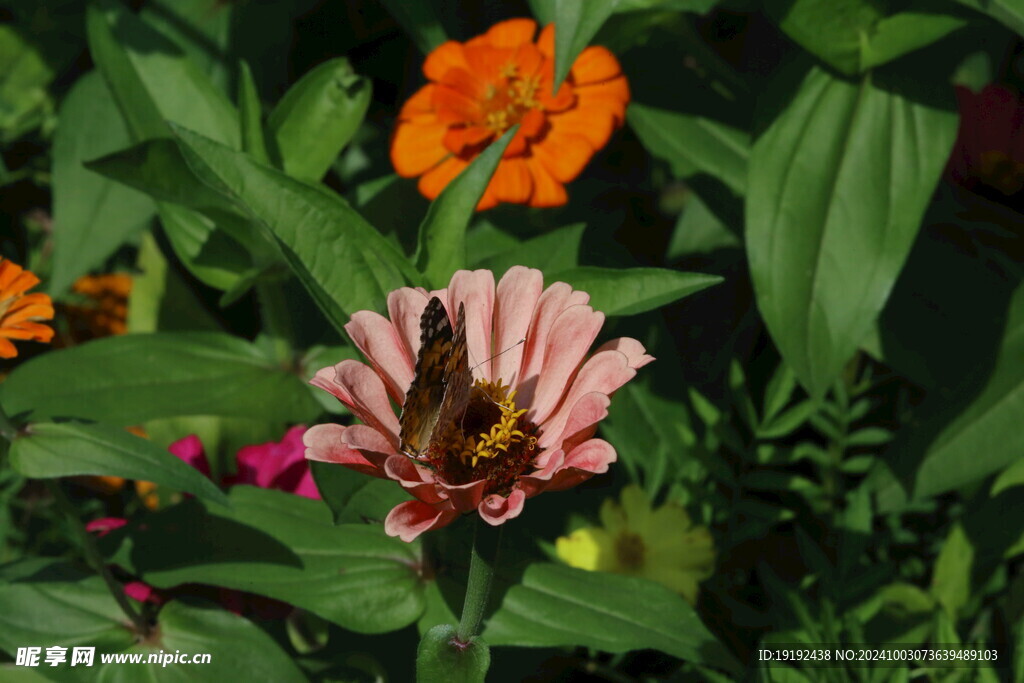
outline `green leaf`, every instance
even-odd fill
[[[382,0],[382,3],[395,20],[410,36],[415,44],[424,55],[428,54],[448,39],[433,7],[433,3],[425,0],[418,2],[409,2],[405,0]]]
[[[222,0],[153,0],[144,5],[140,15],[143,20],[174,42],[199,69],[209,76],[211,82],[221,91],[227,92],[231,78],[230,66],[225,57],[232,47],[232,33],[239,30],[235,13],[237,6]]]
[[[718,179],[739,196],[746,194],[748,160],[750,153],[750,137],[747,133],[705,117],[649,107],[638,103],[632,103],[627,112],[627,120],[644,145],[652,155],[668,162],[677,178],[687,178],[700,173],[705,173]]]
[[[263,355],[256,346],[236,337],[214,332],[136,334],[105,338],[35,358],[17,367],[0,388],[4,409],[11,417],[25,413],[32,421],[66,417],[104,421],[123,426],[133,425],[152,419],[184,415],[214,415],[288,421],[308,420],[319,412],[318,406],[298,376],[285,371]]]
[[[207,216],[184,207],[164,202],[158,202],[159,215],[166,235],[175,254],[186,266],[191,274],[206,284],[220,290],[230,290],[251,268],[251,260],[242,245],[223,230],[219,230],[216,222]]]
[[[968,23],[964,18],[943,12],[925,2],[911,2],[898,13],[886,16],[885,5],[864,0],[770,0],[765,7],[786,34],[806,49],[835,68],[847,74],[856,74],[934,42]]]
[[[987,14],[1020,35],[1024,35],[1024,4],[1019,0],[956,0],[962,4]]]
[[[141,575],[146,582],[158,587],[170,587],[185,583],[200,583],[242,590],[288,602],[350,630],[365,633],[385,633],[413,623],[424,610],[424,581],[419,572],[422,564],[419,547],[385,535],[380,525],[352,524],[335,526],[324,503],[284,492],[237,485],[230,490],[231,511],[206,509],[194,499],[146,517],[144,523],[127,527],[130,540],[111,559]]]
[[[577,57],[586,47],[619,4],[619,0],[534,0],[533,5],[535,14],[552,17],[555,25],[555,64],[554,85],[556,89],[568,75]]]
[[[226,505],[227,497],[204,475],[164,449],[146,439],[140,438],[120,428],[99,424],[68,423],[33,424],[28,435],[17,439],[11,447],[11,463],[15,470],[28,477],[37,478],[52,478],[82,475],[117,476],[122,478],[149,481],[168,488],[193,494],[203,499]]]
[[[498,276],[513,266],[518,265],[536,268],[546,273],[556,273],[577,267],[580,246],[586,226],[578,222],[521,242],[512,237],[512,244],[476,262],[474,267],[490,270]]]
[[[232,201],[276,237],[290,266],[332,323],[340,329],[342,321],[357,310],[382,308],[390,291],[418,278],[417,274],[397,248],[369,225],[341,198],[332,192],[303,183],[259,163],[250,157],[190,131],[178,128],[175,132],[183,153],[193,171],[203,182]]]
[[[771,420],[766,420],[765,424],[757,429],[757,437],[763,439],[777,439],[788,435],[805,423],[819,408],[818,404],[811,400],[806,400],[795,405]]]
[[[739,247],[743,244],[741,237],[731,229],[711,211],[706,203],[697,194],[686,198],[686,205],[676,222],[665,256],[666,260],[670,262],[695,255],[711,254],[719,250]]]
[[[137,680],[140,671],[145,671],[146,680],[180,682],[184,665],[101,663],[99,653],[141,653],[144,663],[152,653],[210,654],[210,662],[192,667],[190,676],[202,676],[198,680],[231,680],[238,675],[248,680],[305,681],[305,677],[293,661],[266,632],[248,620],[221,608],[173,600],[160,610],[155,637],[140,640],[125,625],[125,617],[100,577],[84,575],[63,565],[24,561],[6,567],[0,575],[0,648],[14,657],[18,648],[28,645],[76,647],[96,647],[93,666],[70,666],[71,650],[67,654],[68,663],[59,666],[60,680],[96,681]],[[39,671],[47,673],[50,668],[43,666]]]
[[[490,664],[490,652],[486,644],[478,637],[474,637],[467,646],[452,644],[457,632],[453,625],[443,624],[431,628],[422,638],[418,647],[416,664],[417,682],[428,683],[432,681],[449,681],[453,683],[483,683]]]
[[[267,125],[269,149],[276,165],[292,177],[313,182],[319,181],[328,170],[362,123],[371,100],[372,88],[370,80],[355,73],[347,59],[337,58],[323,63],[310,71],[291,87],[270,115]]]
[[[431,204],[419,230],[416,266],[422,271],[429,282],[438,287],[446,286],[454,272],[466,266],[466,230],[479,202],[497,167],[507,146],[519,128],[515,125],[474,159],[441,193]]]
[[[754,144],[750,162],[749,188],[746,205],[748,255],[758,306],[780,351],[811,395],[820,398],[869,332],[902,267],[956,134],[956,113],[919,102],[920,95],[904,97],[896,84],[880,87],[867,78],[860,85],[835,78],[817,67],[806,75],[795,98]]]
[[[39,123],[41,114],[52,107],[47,88],[54,75],[53,67],[49,66],[40,51],[34,46],[12,24],[0,24],[0,138],[6,140],[15,139]]]
[[[321,497],[331,510],[335,524],[341,523],[346,509],[353,497],[371,483],[377,480],[361,473],[340,465],[315,461],[310,461],[310,467],[316,485]]]
[[[242,150],[260,162],[266,164],[270,162],[263,130],[262,117],[262,106],[250,67],[246,62],[242,61],[239,66],[238,103],[241,127]]]
[[[81,275],[101,265],[123,243],[152,219],[156,210],[152,201],[140,193],[98,176],[82,166],[83,162],[122,148],[128,144],[129,137],[123,121],[99,73],[89,72],[75,83],[61,107],[53,147],[53,193],[54,235],[53,268],[49,289],[52,294],[61,294]]]
[[[590,306],[610,316],[631,315],[658,308],[707,288],[722,281],[720,276],[685,272],[656,268],[641,268],[617,269],[585,266],[555,274],[551,279],[564,281],[576,288],[590,293]]]
[[[655,649],[694,663],[714,666],[736,674],[742,670],[726,648],[708,631],[690,605],[681,597],[658,584],[642,579],[588,571],[552,564],[534,564],[527,568],[521,583],[510,588],[497,611],[491,616],[483,635],[490,646],[548,647],[581,646],[616,653],[642,649]]]
[[[974,549],[963,528],[958,522],[951,529],[943,545],[935,565],[930,591],[931,595],[943,606],[950,616],[955,618],[957,613],[968,601],[971,595],[971,569],[974,558]]]

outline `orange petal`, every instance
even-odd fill
[[[14,327],[6,327],[0,328],[0,335],[12,339],[31,340],[35,341],[48,342],[53,338],[54,334],[53,329],[45,325],[39,323],[26,321],[21,323]]]
[[[433,101],[437,114],[438,120],[448,124],[475,123],[480,120],[482,114],[478,100],[462,92],[451,87],[438,85],[433,91]]]
[[[428,80],[439,81],[450,68],[468,68],[463,51],[463,45],[456,41],[447,41],[433,50],[427,57],[423,66],[423,71]]]
[[[520,78],[528,78],[537,74],[541,69],[545,63],[546,59],[537,47],[531,43],[526,43],[517,47],[513,59],[518,66],[519,74]]]
[[[520,204],[524,204],[529,201],[533,188],[532,177],[524,158],[517,158],[513,159],[503,159],[499,164],[489,184],[493,189],[497,201]]]
[[[590,46],[583,50],[571,68],[571,76],[576,84],[584,84],[600,82],[614,78],[621,74],[621,68],[615,56],[606,48],[599,46]]]
[[[406,101],[401,110],[399,115],[399,119],[409,121],[436,120],[436,114],[434,110],[433,99],[433,91],[435,87],[432,83],[420,88],[420,89]]]
[[[485,34],[488,42],[496,47],[504,47],[513,48],[523,43],[531,43],[536,30],[537,24],[533,19],[525,18],[517,18],[500,22],[491,27]]]
[[[536,43],[541,52],[553,60],[555,53],[555,27],[553,23],[544,27],[541,32]]]
[[[6,291],[11,287],[10,286],[22,271],[22,267],[8,260],[0,258],[0,300],[4,299],[14,293]]]
[[[477,211],[483,211],[497,206],[498,202],[493,184],[489,183],[475,209]]]
[[[427,198],[432,200],[436,198],[447,185],[464,169],[468,166],[468,162],[454,156],[449,156],[446,160],[436,166],[421,177],[418,184],[419,191]]]
[[[440,85],[447,86],[472,99],[478,101],[484,98],[487,92],[487,82],[477,73],[464,68],[451,68],[439,81]]]
[[[540,208],[547,208],[565,205],[568,199],[564,186],[549,173],[536,158],[526,160],[533,179],[533,190],[529,206]]]
[[[470,126],[463,128],[449,128],[444,137],[443,143],[446,148],[451,152],[458,155],[464,155],[469,148],[475,147],[481,145],[491,139],[495,135],[491,130],[482,126]]]
[[[3,336],[2,330],[0,330],[0,358],[7,359],[13,358],[17,356],[17,350],[15,346]]]
[[[568,182],[576,178],[593,156],[594,151],[587,139],[583,135],[563,129],[552,129],[542,141],[533,145],[532,153],[552,175],[555,179],[563,183]]]
[[[521,156],[526,153],[528,146],[528,140],[522,128],[520,128],[507,146],[503,154],[503,159]]]
[[[541,110],[531,109],[522,117],[520,124],[520,132],[527,138],[532,139],[537,137],[544,129],[547,123],[547,118]]]
[[[619,125],[623,122],[625,114],[625,108],[631,98],[627,80],[621,76],[601,83],[575,87],[578,108],[585,109],[593,107],[605,107],[615,118]]]
[[[560,129],[574,132],[586,138],[594,150],[602,149],[608,141],[616,125],[616,119],[609,109],[605,107],[593,107],[586,109],[578,106],[562,113],[550,114],[548,119],[553,129]]]
[[[516,51],[511,48],[499,48],[486,43],[481,43],[474,45],[467,45],[465,49],[466,60],[472,72],[483,81],[490,84],[504,86],[505,82],[505,68],[515,64]]]
[[[437,165],[448,153],[443,144],[443,138],[449,126],[442,123],[423,124],[406,122],[400,122],[396,128],[391,144],[391,159],[396,172],[403,177],[414,177],[422,174]]]

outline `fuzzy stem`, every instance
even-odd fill
[[[97,546],[94,536],[87,531],[79,516],[78,512],[64,491],[59,481],[54,479],[47,479],[46,484],[54,498],[58,507],[67,518],[80,538],[84,555],[87,562],[103,579],[115,600],[134,625],[137,632],[144,637],[149,634],[149,625],[143,617],[135,608],[125,594],[123,588],[112,575]]]
[[[471,639],[479,633],[490,594],[493,575],[497,562],[502,526],[494,527],[477,517],[475,527],[469,575],[461,619],[455,636],[461,643],[469,643]]]

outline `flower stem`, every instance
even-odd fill
[[[284,294],[282,282],[258,282],[255,286],[260,307],[260,313],[264,331],[272,341],[275,357],[280,361],[289,363],[292,355],[292,321],[289,309]]]
[[[17,429],[0,405],[0,436],[10,441],[13,441],[17,434]]]
[[[493,527],[477,517],[475,527],[469,575],[461,619],[456,634],[457,641],[468,644],[472,638],[479,634],[481,625],[488,602],[494,571],[496,567],[502,527]]]
[[[47,479],[46,484],[54,498],[58,507],[67,518],[79,536],[82,544],[83,553],[87,562],[103,579],[115,600],[134,625],[137,633],[144,637],[149,634],[149,626],[145,619],[134,607],[124,592],[123,588],[114,578],[96,545],[95,538],[86,529],[80,518],[76,509],[65,493],[59,481],[54,479]]]

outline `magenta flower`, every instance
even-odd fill
[[[491,271],[457,271],[448,288],[431,293],[419,288],[401,288],[388,295],[388,318],[368,310],[355,313],[345,328],[371,365],[348,359],[318,372],[311,383],[333,394],[364,423],[350,426],[327,424],[311,427],[304,436],[308,459],[340,464],[364,473],[398,482],[416,499],[396,505],[385,521],[385,532],[409,542],[427,530],[443,527],[462,514],[475,511],[489,524],[498,525],[521,514],[526,499],[543,492],[567,489],[605,471],[617,457],[613,446],[594,436],[598,423],[606,416],[612,393],[635,376],[637,369],[653,360],[638,341],[626,337],[604,343],[590,358],[586,357],[605,319],[588,305],[589,295],[559,281],[544,289],[542,272],[519,266],[511,268],[496,286]],[[474,383],[463,418],[418,461],[400,453],[399,422],[390,401],[402,404],[414,376],[422,315],[432,295],[440,298],[454,327],[459,305],[464,305],[467,350]]]
[[[236,474],[223,479],[222,484],[227,487],[239,484],[247,484],[263,488],[282,490],[312,499],[320,498],[307,462],[304,457],[303,435],[306,429],[302,424],[290,428],[281,441],[243,447],[236,454]],[[210,476],[210,468],[200,439],[195,435],[190,435],[169,445],[170,452],[205,475]]]

